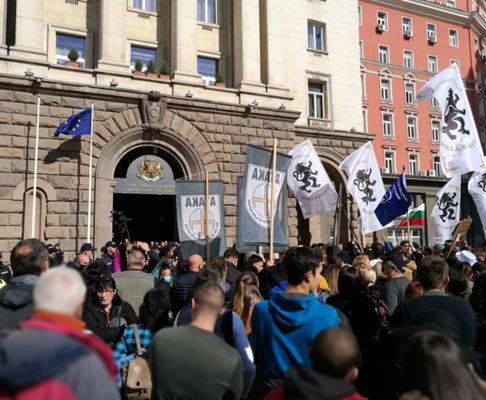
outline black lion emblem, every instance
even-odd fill
[[[481,179],[478,181],[477,186],[480,187],[486,194],[486,173],[484,173],[481,175]]]
[[[446,125],[442,127],[442,132],[448,135],[448,137],[452,140],[456,139],[457,136],[452,133],[457,132],[469,135],[471,133],[464,128],[465,124],[464,118],[460,115],[466,115],[466,109],[461,110],[457,108],[457,103],[459,99],[457,94],[453,93],[452,89],[449,89],[448,94],[444,120]]]
[[[370,187],[376,185],[376,180],[370,182],[370,178],[372,171],[371,169],[358,170],[358,171],[354,180],[353,183],[358,189],[361,193],[362,192],[365,196],[361,198],[367,205],[371,202],[375,201],[377,198],[373,197],[374,191]]]
[[[458,202],[454,203],[454,200],[457,195],[456,193],[451,193],[445,192],[441,197],[438,204],[438,208],[443,212],[439,217],[444,223],[447,220],[455,220],[455,208],[458,204]]]
[[[310,160],[306,166],[304,163],[299,163],[297,164],[293,173],[293,177],[299,182],[301,182],[304,184],[299,188],[307,192],[307,193],[311,193],[311,190],[307,189],[310,185],[313,188],[319,188],[321,185],[317,183],[317,180],[315,176],[319,172],[311,170],[312,163]]]

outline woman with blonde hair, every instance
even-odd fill
[[[237,279],[235,283],[235,289],[232,301],[232,308],[234,312],[240,316],[244,324],[247,335],[249,335],[251,331],[250,322],[253,309],[255,304],[262,300],[262,297],[259,290],[259,281],[257,276],[254,272],[248,271],[241,274]]]

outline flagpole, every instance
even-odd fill
[[[91,107],[91,112],[90,133],[90,137],[89,160],[89,166],[88,189],[88,212],[87,219],[88,217],[87,224],[87,236],[86,243],[91,243],[91,224],[92,202],[92,164],[93,142],[93,130],[94,108],[94,102],[92,102]]]
[[[408,241],[410,242],[411,237],[410,220],[409,216],[410,214],[410,206],[407,213],[407,231]]]
[[[341,199],[342,191],[342,185],[340,182],[339,186],[339,190],[338,199],[336,206],[334,217],[334,229],[333,248],[333,256],[337,255],[337,248],[339,237],[340,214]]]
[[[210,254],[209,249],[210,251],[209,242],[209,174],[207,170],[205,172],[205,227],[206,249],[206,260],[208,263]]]
[[[271,184],[270,219],[270,227],[269,250],[269,260],[273,261],[273,251],[274,229],[274,209],[275,195],[276,167],[277,145],[277,140],[275,137],[273,140],[273,150],[272,167]]]
[[[31,231],[31,238],[35,238],[35,229],[36,209],[37,187],[38,163],[39,136],[40,107],[40,103],[41,99],[39,94],[37,97],[36,129],[35,149],[34,162],[34,167],[33,190],[32,212]]]

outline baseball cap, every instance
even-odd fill
[[[85,243],[81,246],[80,251],[81,252],[88,251],[92,251],[96,250],[91,243]]]
[[[393,264],[402,272],[406,271],[405,270],[405,262],[401,256],[399,254],[393,253],[384,258],[384,263],[389,262]]]
[[[105,243],[104,247],[106,248],[111,247],[118,248],[118,244],[114,241],[109,241]]]

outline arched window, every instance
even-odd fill
[[[47,197],[45,192],[37,187],[37,192],[35,208],[35,226],[33,235],[32,233],[33,198],[33,189],[31,186],[24,194],[24,204],[23,233],[22,235],[23,239],[32,238],[32,237],[41,240],[45,240],[46,238],[45,234],[47,210]]]

